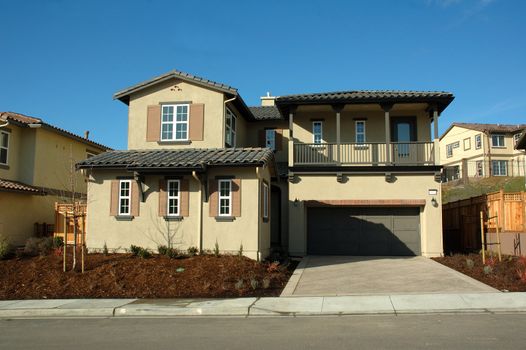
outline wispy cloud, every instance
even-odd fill
[[[428,6],[440,7],[445,11],[458,11],[458,17],[446,26],[450,29],[457,27],[461,25],[475,17],[482,19],[486,19],[485,10],[498,0],[425,0]]]
[[[501,114],[520,109],[523,109],[523,107],[526,107],[526,96],[521,96],[523,97],[518,97],[510,98],[500,101],[481,111],[477,115],[477,117],[497,116]]]

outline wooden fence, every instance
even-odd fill
[[[85,203],[76,202],[75,204],[61,203],[55,203],[55,225],[54,236],[63,238],[66,234],[68,236],[66,240],[67,244],[74,244],[74,234],[75,230],[74,225],[76,216],[77,244],[81,245],[86,240],[82,238],[86,233],[86,223],[87,207]]]
[[[496,242],[496,233],[497,221],[501,232],[502,250],[504,254],[517,255],[522,255],[521,240],[525,243],[524,253],[526,253],[526,212],[526,192],[505,193],[501,191],[446,204],[443,205],[443,225],[444,249],[445,253],[479,251],[481,247],[480,226],[480,211],[484,212],[485,228],[487,235],[487,242]],[[498,221],[494,218],[489,220],[486,218],[498,217]],[[494,249],[495,245],[489,248]]]

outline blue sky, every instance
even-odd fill
[[[174,68],[237,87],[248,105],[258,105],[260,96],[271,90],[273,95],[355,89],[395,89],[444,90],[453,92],[457,98],[441,117],[440,130],[444,131],[451,122],[526,123],[526,28],[525,24],[526,1],[489,0],[281,1],[23,1],[0,0],[2,27],[0,34],[0,110],[18,112],[42,118],[48,122],[79,134],[89,129],[93,139],[118,149],[126,149],[127,107],[120,102],[112,100],[112,94],[116,91]]]

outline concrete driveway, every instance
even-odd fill
[[[349,295],[377,295],[437,293],[465,293],[496,292],[497,290],[469,277],[425,257],[368,257],[346,256],[307,256],[301,262],[288,283],[281,296],[326,296]]]

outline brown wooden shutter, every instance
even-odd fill
[[[189,180],[187,179],[183,179],[182,181],[181,179],[180,198],[180,216],[184,217],[188,217],[189,215]]]
[[[232,216],[236,217],[240,217],[241,215],[241,179],[233,179],[232,182]]]
[[[166,180],[160,178],[159,183],[159,201],[158,216],[163,217],[167,215],[167,192],[166,188],[167,184]]]
[[[131,208],[130,212],[131,216],[135,217],[139,217],[140,201],[140,188],[138,182],[132,179],[131,184]]]
[[[275,132],[275,143],[276,151],[281,151],[283,146],[283,129],[276,129]]]
[[[160,141],[161,117],[161,105],[149,105],[147,108],[147,117],[146,140],[148,142],[155,142]]]
[[[218,191],[217,187],[218,185],[217,180],[210,180],[209,183],[209,198],[208,202],[209,206],[209,216],[212,217],[218,216]]]
[[[118,215],[119,199],[119,180],[111,180],[111,184],[110,203],[110,216],[116,216]]]
[[[258,135],[258,146],[263,148],[266,147],[266,130],[259,130]]]
[[[264,216],[264,183],[262,180],[260,183],[260,215],[262,219]]]
[[[189,139],[192,141],[203,141],[204,117],[204,104],[190,104],[189,131]]]

